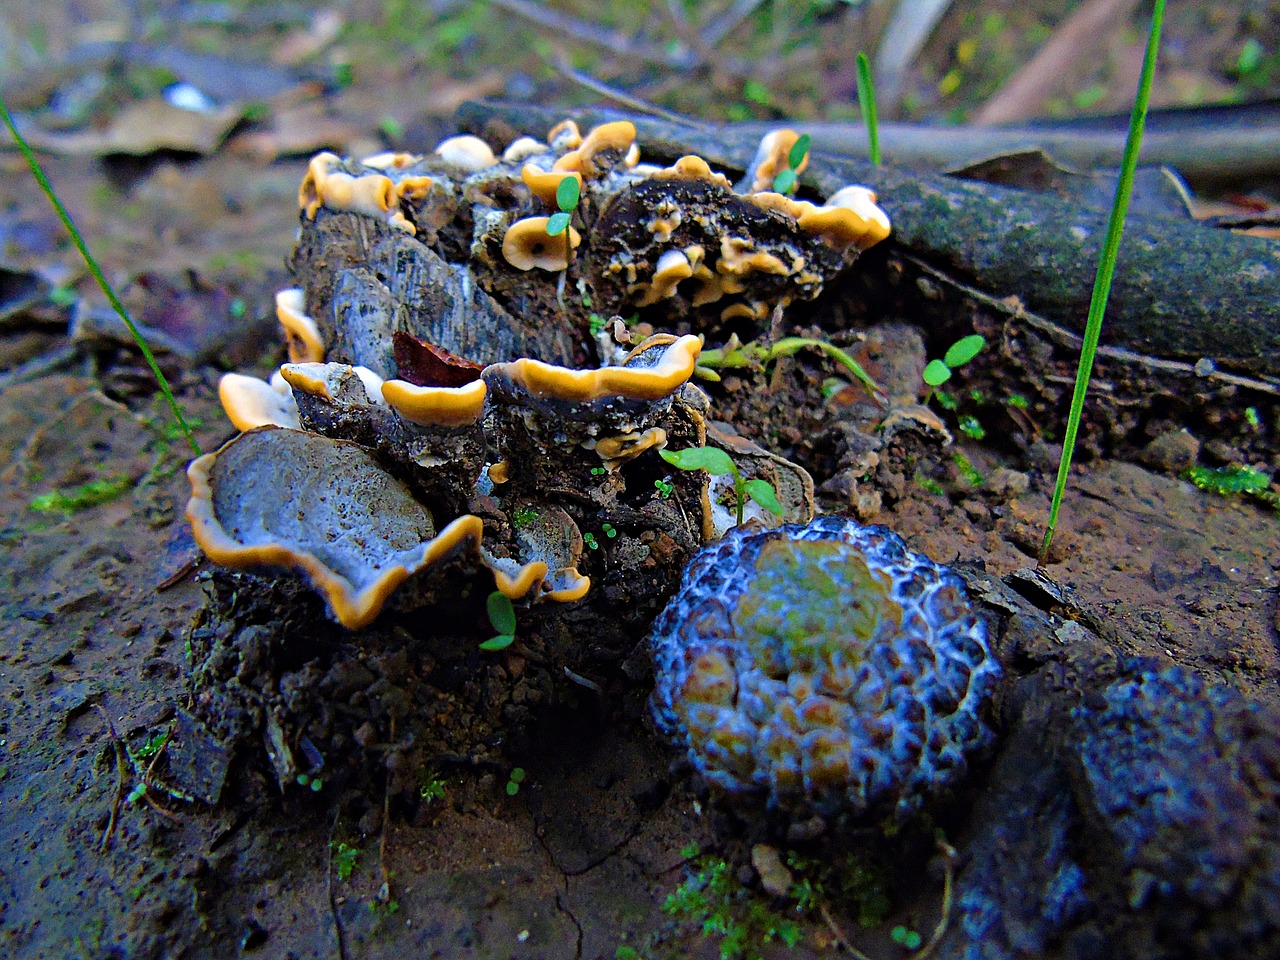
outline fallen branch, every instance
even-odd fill
[[[802,183],[826,196],[847,183],[862,183],[874,189],[894,225],[892,243],[999,298],[1017,294],[1031,311],[1077,333],[1081,332],[1105,226],[1105,214],[1080,208],[1057,197],[932,174],[914,174],[814,152]],[[1280,247],[1269,240],[1212,229],[1196,223],[1134,216],[1128,220],[1104,336],[1109,345],[1151,356],[1195,363],[1206,358],[1223,370],[1263,376],[1280,372]],[[645,156],[657,162],[696,152],[721,169],[742,171],[755,153],[757,138],[735,126],[706,130],[633,115]],[[547,129],[563,112],[522,105],[467,104],[458,112],[463,126],[478,133]],[[583,126],[622,116],[614,111],[587,111],[576,114]]]

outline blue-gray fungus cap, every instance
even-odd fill
[[[806,525],[787,525],[769,530],[736,528],[694,556],[676,595],[655,623],[652,638],[657,677],[651,706],[658,726],[682,750],[697,774],[731,805],[747,809],[763,807],[797,821],[851,817],[888,810],[902,817],[916,810],[925,797],[960,778],[969,757],[992,738],[980,715],[1000,672],[988,647],[984,626],[971,610],[958,575],[907,548],[899,537],[883,526],[864,527],[841,517],[823,516]]]

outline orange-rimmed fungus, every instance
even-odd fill
[[[547,234],[548,217],[541,216],[521,219],[512,224],[505,233],[502,248],[503,255],[507,262],[518,269],[526,271],[536,268],[553,272],[568,269],[569,259],[563,236],[551,236]],[[570,247],[575,250],[581,243],[581,235],[571,225],[568,229]]]

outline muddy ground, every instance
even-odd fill
[[[796,873],[823,885],[822,909],[763,892],[748,853],[760,832],[709,805],[647,724],[643,635],[628,649],[564,648],[572,623],[533,615],[523,653],[484,654],[483,592],[424,614],[395,614],[356,638],[333,626],[306,589],[218,572],[202,564],[182,518],[187,451],[133,352],[92,329],[71,347],[68,301],[99,317],[98,298],[14,153],[3,154],[7,278],[40,267],[44,284],[0,330],[4,371],[25,370],[0,387],[0,807],[0,954],[16,957],[717,957],[722,937],[700,934],[716,906],[677,917],[663,903],[726,863],[724,915],[748,933],[743,955],[821,957],[836,951],[837,929],[871,957],[906,956],[895,927],[929,936],[943,907],[944,866],[931,841],[934,826],[959,850],[949,929],[938,956],[1277,956],[1275,813],[1280,546],[1276,512],[1252,501],[1200,491],[1180,476],[1192,453],[1170,423],[1083,464],[1072,477],[1054,556],[1041,572],[1067,594],[1013,574],[1033,566],[1056,466],[1056,447],[1031,431],[968,439],[952,413],[935,408],[955,441],[922,432],[853,483],[846,405],[821,389],[836,369],[811,356],[783,362],[780,372],[728,379],[710,392],[727,420],[812,469],[828,508],[893,527],[916,549],[966,571],[1008,675],[991,715],[999,741],[965,786],[907,831],[887,839],[873,826],[795,854],[827,864]],[[281,102],[214,152],[47,156],[56,184],[133,308],[181,341],[163,360],[206,451],[231,435],[214,393],[221,369],[267,370],[281,359],[270,308],[296,224],[296,190],[307,150],[433,144],[454,101],[479,93],[511,93],[532,81],[508,61],[455,62],[492,39],[455,47],[408,47],[411,67],[369,57],[351,85],[297,108]],[[1161,767],[1171,796],[1195,800],[1204,816],[1170,815],[1143,834],[1142,803],[1109,802],[1094,771],[1115,727],[1103,703],[1127,682],[1150,692],[1128,727],[1152,735],[1115,753]],[[916,65],[914,111],[953,109],[986,95],[994,82],[948,43],[985,30],[981,3],[955,4],[955,12]],[[1170,89],[1239,92],[1242,77],[1220,68],[1245,42],[1213,4],[1176,15]],[[1051,31],[1063,4],[991,4],[1007,18],[1037,17]],[[301,767],[274,764],[271,717],[281,718]],[[47,497],[97,482],[100,503],[77,506]],[[272,28],[271,40],[316,31],[315,22],[301,15]],[[453,37],[485,15],[464,4],[448,12]],[[76,6],[80,24],[114,24],[117,10]],[[814,111],[780,79],[774,106]],[[893,334],[891,348],[918,362],[926,347]],[[380,39],[373,29],[344,37],[359,56]],[[1108,77],[1086,76],[1073,91],[1087,101]],[[1204,864],[1221,888],[1180,881]],[[972,82],[944,94],[937,83],[955,69]],[[412,102],[425,83],[436,98],[420,108],[383,108]],[[790,950],[769,925],[799,923]],[[986,362],[971,371],[975,384],[1002,374]],[[722,95],[727,82],[713,70],[699,80]],[[834,90],[841,75],[835,54],[823,61]],[[319,746],[300,735],[323,716]],[[910,323],[872,310],[860,322]],[[667,105],[689,108],[686,88]]]

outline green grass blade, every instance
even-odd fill
[[[1129,129],[1123,154],[1119,180],[1111,212],[1091,299],[1078,369],[1049,518],[1039,555],[1041,564],[1046,560],[1056,526],[1072,458],[1115,268],[1131,194],[1148,108],[1166,1],[1156,0],[1138,90],[1132,110]]]
[[[856,57],[858,98],[861,111],[867,131],[869,143],[869,159],[877,166],[881,164],[878,124],[874,87],[869,60],[864,52],[859,51]]]
[[[0,97],[0,115],[28,165],[35,179],[58,215],[89,270],[113,308],[125,324],[143,354],[191,448],[198,457],[202,452],[152,352],[88,249],[84,239],[75,226],[69,214],[55,193],[51,184],[31,149],[16,127],[6,103]]]

